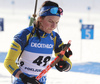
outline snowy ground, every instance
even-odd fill
[[[58,0],[54,0],[60,3],[61,7],[65,8],[64,9],[64,13],[59,23],[58,28],[58,30],[56,30],[54,30],[58,32],[59,29],[59,34],[64,42],[65,43],[69,42],[68,41],[68,40],[72,40],[72,43],[71,48],[73,52],[73,56],[70,58],[73,64],[72,70],[70,72],[64,73],[66,72],[61,73],[54,69],[51,69],[48,73],[48,77],[47,84],[100,84],[100,42],[100,6],[99,4],[100,0],[81,0],[81,3],[80,0],[64,0],[62,1]],[[11,76],[8,71],[4,68],[3,63],[6,54],[2,54],[2,52],[7,52],[9,48],[11,42],[13,38],[13,36],[21,30],[27,27],[29,23],[29,21],[28,17],[32,15],[33,13],[33,0],[15,0],[15,6],[11,4],[11,1],[4,0],[0,0],[0,18],[4,18],[4,30],[6,31],[0,32],[0,84],[11,84]],[[92,40],[82,40],[81,37],[81,30],[80,32],[81,25],[79,22],[80,17],[83,21],[83,24],[94,24],[94,39]],[[87,11],[86,8],[89,6],[91,6],[91,11]],[[42,3],[45,0],[41,0]],[[25,1],[24,2],[24,3],[21,2]],[[40,2],[39,5],[41,4]]]
[[[77,72],[70,72],[72,71],[68,72],[58,72],[57,70],[53,69],[52,69],[48,72],[48,76],[47,79],[48,77],[47,84],[100,84],[100,75],[90,74],[83,73]],[[12,82],[11,78],[12,79],[10,74],[9,73],[5,68],[3,64],[4,63],[0,63],[0,70],[1,68],[0,73],[0,84],[11,84],[11,80]]]

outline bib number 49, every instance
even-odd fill
[[[34,60],[33,63],[36,63],[39,67],[42,63],[44,67],[45,65],[46,67],[47,62],[50,61],[51,57],[50,56],[46,56],[44,59],[44,56],[40,56]],[[43,63],[44,63],[45,64],[43,64]]]

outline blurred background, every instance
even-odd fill
[[[48,83],[46,84],[81,84],[100,84],[99,77],[100,79],[100,52],[99,54],[100,46],[100,4],[100,0],[50,0],[57,2],[62,9],[63,7],[63,16],[62,16],[58,25],[58,29],[55,29],[55,31],[59,33],[64,43],[66,43],[70,40],[72,41],[71,45],[71,49],[73,52],[73,56],[70,57],[71,60],[73,64],[73,66],[70,72],[67,73],[67,76],[65,76],[65,71],[64,73],[60,73],[54,69],[50,70],[50,71],[48,74]],[[11,83],[11,79],[10,75],[6,69],[4,68],[3,63],[7,53],[10,47],[10,45],[13,39],[13,36],[19,32],[23,29],[29,26],[30,18],[33,15],[34,11],[35,4],[35,0],[0,0],[0,67],[1,65],[0,69],[3,69],[3,72],[0,71],[0,83],[6,84]],[[37,10],[37,14],[41,5],[45,0],[38,0]],[[57,77],[52,76],[52,72],[58,75],[55,76]],[[62,75],[65,78],[61,78]],[[6,80],[4,78],[5,76]],[[67,81],[65,80],[68,79]],[[60,75],[60,79],[59,77]],[[73,82],[72,80],[73,78]]]

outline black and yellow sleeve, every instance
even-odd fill
[[[4,62],[4,65],[9,72],[15,76],[15,75],[17,72],[18,70],[19,72],[19,68],[16,63],[16,59],[17,59],[21,52],[21,47],[17,42],[13,41],[8,52]]]

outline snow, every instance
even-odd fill
[[[72,40],[71,48],[73,52],[73,56],[71,57],[70,58],[73,64],[73,67],[71,71],[67,72],[58,72],[57,70],[53,69],[51,69],[48,73],[48,77],[47,84],[100,84],[100,80],[99,82],[100,76],[100,54],[99,49],[100,51],[100,44],[99,46],[100,40],[100,4],[99,6],[100,0],[80,0],[64,0],[62,1],[58,0],[54,0],[57,1],[64,10],[64,13],[60,20],[58,27],[58,31],[56,28],[55,32],[56,30],[60,35],[65,44],[66,43],[70,40]],[[10,46],[12,39],[13,41],[13,36],[21,30],[29,26],[29,21],[28,17],[32,15],[33,13],[34,0],[14,0],[12,1],[15,1],[15,5],[11,3],[11,0],[0,0],[0,18],[4,18],[4,30],[6,31],[1,32],[0,30],[0,53],[5,52],[7,52]],[[83,22],[83,24],[94,24],[94,39],[92,40],[82,40],[81,37],[81,33],[80,28],[81,30],[81,25],[79,21],[81,18]],[[0,84],[11,84],[11,76],[9,72],[4,68],[3,62],[6,55],[4,55],[4,56],[0,54]],[[39,0],[38,7],[39,8],[42,2],[46,1],[44,0]],[[90,11],[86,9],[89,5],[91,8],[91,10]]]
[[[54,69],[51,69],[48,73],[47,80],[47,84],[100,84],[100,80],[99,82],[100,78],[100,75],[89,74],[76,72],[70,72],[72,71],[68,72],[60,72]],[[11,74],[6,70],[3,64],[4,63],[0,63],[0,70],[1,68],[0,73],[0,84],[11,84],[11,82],[13,78],[11,78]]]
[[[11,75],[5,68],[3,64],[4,63],[0,63],[0,84],[2,83],[3,84],[11,84]]]

